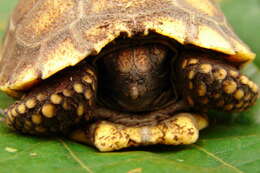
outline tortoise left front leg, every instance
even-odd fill
[[[19,132],[37,135],[49,135],[57,133],[67,134],[75,126],[85,121],[82,120],[90,119],[92,115],[91,111],[94,104],[95,93],[97,86],[97,80],[95,72],[88,64],[82,65],[66,69],[46,80],[42,81],[42,83],[38,85],[19,101],[13,104],[6,109],[6,114],[5,121],[10,127]]]

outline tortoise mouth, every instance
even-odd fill
[[[187,112],[189,111],[189,107],[187,105],[185,101],[180,101],[176,102],[174,101],[172,102],[167,104],[167,106],[159,110],[147,112],[137,113],[127,113],[114,110],[102,106],[98,106],[93,110],[94,118],[94,122],[98,121],[103,120],[112,122],[117,124],[121,124],[127,126],[146,126],[155,125],[159,123],[164,120],[166,120],[181,112]]]

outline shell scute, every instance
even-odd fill
[[[3,51],[0,61],[0,89],[13,95],[14,90],[23,90],[40,80],[45,79],[57,72],[69,66],[73,66],[90,55],[97,55],[104,47],[123,33],[130,38],[137,34],[148,35],[150,31],[171,38],[184,45],[191,44],[200,47],[209,49],[227,54],[226,58],[230,61],[242,64],[250,61],[254,59],[255,55],[235,34],[216,4],[210,0],[100,0],[91,0],[87,1],[81,0],[29,0],[23,7],[22,3],[26,0],[21,0],[16,9],[12,17],[3,47]],[[31,73],[22,72],[24,69]],[[15,47],[24,47],[19,50]],[[21,66],[25,61],[27,65]]]
[[[15,13],[13,13],[12,17],[12,21],[14,25],[17,25],[24,16],[35,6],[38,1],[41,1],[39,0],[20,0],[17,5],[15,9]]]
[[[77,44],[70,33],[68,32],[63,32],[55,37],[44,44],[42,48],[41,55],[40,54],[42,61],[36,62],[36,67],[41,71],[41,75],[42,79],[45,79],[52,75],[57,71],[61,70],[66,66],[73,66],[83,59],[84,59],[86,54],[81,52],[77,48]],[[42,63],[43,60],[46,63]],[[54,71],[50,69],[55,69],[55,71]]]
[[[51,34],[57,32],[65,27],[69,24],[76,20],[77,16],[77,0],[54,0],[56,1],[50,0],[45,0],[34,8],[26,15],[24,17],[20,22],[19,26],[17,28],[17,37],[18,37],[22,40],[28,44],[28,43],[35,44],[47,37]]]

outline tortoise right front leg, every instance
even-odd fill
[[[82,120],[91,118],[91,109],[94,104],[95,93],[97,86],[96,75],[94,70],[86,64],[74,67],[65,70],[44,81],[33,89],[24,97],[6,109],[6,113],[5,122],[12,128],[23,133],[42,135],[42,134],[47,135],[58,133],[66,134],[74,126],[80,124]]]

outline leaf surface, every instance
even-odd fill
[[[93,148],[60,138],[41,138],[16,134],[9,130],[4,124],[0,122],[0,172],[7,173],[18,173],[22,172],[33,173],[64,173],[68,172],[79,173],[87,172],[91,173],[102,172],[112,173],[119,172],[139,173],[144,172],[150,173],[165,172],[205,173],[209,172],[216,173],[255,173],[260,172],[260,100],[256,105],[246,112],[238,114],[229,114],[217,112],[211,112],[210,118],[211,122],[210,127],[201,132],[199,141],[194,145],[173,147],[165,146],[155,146],[144,148],[137,148],[121,151],[109,153],[101,153]],[[242,39],[258,54],[260,54],[260,49],[259,45],[260,41],[260,0],[223,0],[221,5],[228,19]],[[3,36],[3,31],[7,22],[7,17],[17,0],[0,1],[0,37]],[[252,64],[247,67],[244,72],[260,85],[260,72],[257,65],[260,65],[260,59],[256,61],[256,65]],[[10,104],[13,100],[0,93],[0,107],[3,108]]]

